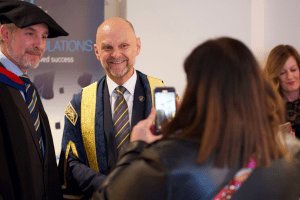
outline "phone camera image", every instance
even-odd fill
[[[176,94],[174,89],[169,90],[165,88],[166,89],[162,88],[160,89],[156,89],[155,92],[155,98],[156,118],[155,122],[156,130],[156,134],[161,134],[161,130],[162,126],[173,118],[174,118],[176,111]]]

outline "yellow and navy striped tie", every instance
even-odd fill
[[[126,88],[122,86],[119,86],[115,89],[118,95],[114,105],[113,119],[116,143],[116,147],[118,151],[119,152],[122,147],[130,141],[130,131],[131,133],[130,127],[129,116],[128,107],[125,99],[123,95],[125,94]]]
[[[37,96],[36,91],[31,83],[30,79],[29,78],[26,74],[24,74],[19,78],[23,81],[26,88],[25,97],[28,108],[33,120],[35,129],[37,133],[39,144],[41,150],[43,155],[44,155],[44,146],[42,137],[42,133],[40,125],[40,117],[37,102]]]

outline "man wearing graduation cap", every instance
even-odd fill
[[[53,142],[49,122],[38,93],[26,74],[28,68],[36,68],[46,49],[46,39],[55,37],[68,35],[47,13],[33,4],[27,2],[17,1],[0,1],[0,69],[0,164],[0,199],[32,200],[49,199],[62,199],[61,186],[57,166]]]

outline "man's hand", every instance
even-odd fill
[[[139,140],[144,141],[148,143],[151,143],[162,138],[164,136],[162,135],[157,135],[159,136],[154,135],[151,131],[151,127],[152,127],[156,116],[156,112],[155,108],[152,108],[151,112],[147,119],[141,121],[135,126],[133,128],[130,138],[130,142],[137,141]]]

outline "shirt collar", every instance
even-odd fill
[[[136,70],[134,70],[134,74],[121,86],[125,87],[128,92],[132,95],[134,94],[135,86],[136,85],[137,75]],[[120,86],[114,82],[109,76],[105,76],[107,77],[107,83],[110,96],[111,96],[116,87]]]
[[[4,65],[7,70],[17,75],[18,76],[20,76],[24,74],[20,69],[18,66],[17,66],[12,62],[0,51],[0,62]]]

